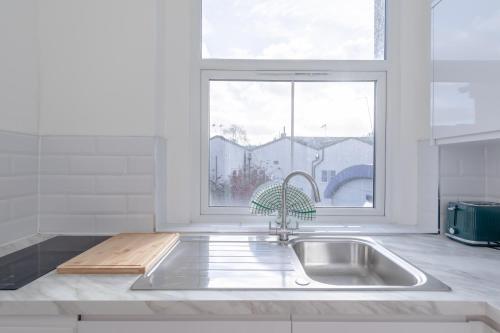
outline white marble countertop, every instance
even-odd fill
[[[500,323],[500,252],[494,249],[469,247],[436,235],[396,235],[392,236],[372,236],[373,239],[419,268],[441,280],[452,288],[452,292],[388,291],[358,292],[340,291],[131,291],[130,287],[138,275],[59,275],[53,272],[16,291],[0,291],[0,315],[34,314],[41,315],[69,314],[103,315],[220,316],[244,316],[249,315],[301,317],[316,316],[340,317],[366,315],[379,316],[487,316]],[[42,240],[48,236],[35,236],[34,238],[0,248],[0,255]]]

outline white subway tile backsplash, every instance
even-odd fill
[[[116,233],[121,231],[126,230],[130,232],[145,232],[149,231],[154,230],[154,217],[151,213],[151,215],[100,215],[96,217],[96,231],[103,233]]]
[[[7,199],[22,196],[28,195],[32,195],[37,193],[37,176],[12,176],[10,177],[0,177],[0,199]]]
[[[53,214],[64,214],[68,213],[68,197],[65,195],[41,195],[39,199],[40,199],[40,205],[39,209],[41,214],[46,214],[44,213]]]
[[[64,175],[69,173],[70,165],[69,158],[68,156],[52,155],[40,156],[40,174],[45,175]]]
[[[485,161],[485,155],[483,147],[477,147],[475,144],[472,149],[468,149],[467,154],[461,161],[461,176],[468,176],[475,177],[479,176],[484,177],[486,172]]]
[[[127,209],[127,200],[125,196],[103,196],[93,195],[91,196],[69,196],[69,202],[68,211],[71,213],[94,214],[112,214],[110,213],[121,214],[119,213],[125,214]]]
[[[443,176],[460,176],[460,168],[461,160],[463,157],[463,152],[455,147],[451,147],[447,146],[445,147],[441,147],[440,152],[440,174]]]
[[[97,153],[101,155],[153,155],[154,151],[154,138],[150,137],[97,137]]]
[[[14,174],[19,175],[37,175],[38,171],[38,156],[28,155],[20,155],[16,156],[13,156],[11,160],[11,169]]]
[[[155,226],[159,229],[163,229],[167,227],[167,204],[166,206],[167,198],[167,141],[163,138],[156,138],[155,143],[155,153],[154,157],[155,163],[155,168],[154,172],[155,178],[155,189],[154,198],[155,202],[154,206],[155,218]]]
[[[41,136],[41,155],[49,154],[96,154],[96,138],[91,136]]]
[[[96,193],[101,194],[149,194],[153,193],[154,189],[154,179],[152,175],[136,176],[127,175],[125,176],[100,176],[96,177]]]
[[[61,176],[57,175],[40,175],[40,193],[42,196],[46,194],[93,194],[95,191],[95,180],[93,176],[81,176],[65,175]]]
[[[0,155],[0,176],[3,176],[10,175],[10,169],[11,160],[9,156],[7,155]]]
[[[37,227],[38,202],[37,198],[38,192],[38,136],[4,132],[0,130],[0,243],[10,241],[36,233]]]
[[[486,147],[486,173],[487,177],[500,177],[500,143],[496,142],[494,143],[489,143]]]
[[[124,174],[127,168],[127,159],[124,157],[96,156],[74,156],[70,158],[70,174],[92,174],[96,175],[119,174]]]
[[[439,208],[438,199],[439,167],[439,150],[437,146],[429,144],[431,143],[423,140],[418,142],[418,187],[417,192],[418,196],[417,203],[417,219],[420,229],[432,231],[438,229]]]
[[[0,153],[16,153],[38,155],[38,137],[33,135],[13,133],[0,131]]]
[[[8,222],[0,224],[0,244],[8,242],[25,237],[36,234],[38,230],[37,225],[37,216],[31,216],[25,218],[13,220],[9,220]]]
[[[96,232],[95,223],[95,216],[93,215],[69,214],[63,215],[41,214],[39,218],[39,228],[40,232],[45,233],[82,233],[91,234]]]
[[[440,181],[441,219],[445,218],[447,202],[461,200],[472,200],[495,201],[500,202],[500,141],[491,141],[489,142],[461,144],[448,146],[442,146],[440,149]]]
[[[127,163],[127,173],[132,174],[154,174],[154,157],[152,156],[140,157],[134,156],[136,157],[129,157]]]
[[[72,214],[70,215],[43,215],[40,219],[40,232],[47,232],[72,233],[108,233],[131,232],[146,232],[154,230],[154,215],[100,215],[78,215]]]
[[[483,176],[485,172],[484,146],[476,143],[473,144],[469,143],[470,144],[447,146],[442,148],[440,161],[441,165],[441,174],[445,176]]]
[[[492,200],[496,201],[500,200],[500,178],[488,178],[486,186],[487,188],[487,192],[486,194],[489,199]]]
[[[484,195],[485,191],[485,179],[479,176],[475,177],[467,176],[463,176],[461,177],[441,177],[440,183],[441,185],[441,194],[445,196],[454,195],[459,194],[463,196],[474,196],[478,197]]]
[[[10,133],[0,131],[0,243],[26,236],[37,232],[68,233],[98,233],[140,231],[153,231],[155,216],[155,138],[147,137],[59,136],[38,136]]]
[[[130,213],[140,213],[138,214],[150,213],[154,211],[154,195],[143,195],[139,196],[129,195],[127,198],[127,212]]]
[[[9,221],[10,217],[10,205],[8,200],[0,200],[0,223],[4,222]]]
[[[107,232],[150,231],[154,230],[154,184],[155,180],[154,149],[155,139],[146,137],[63,137],[43,137],[41,142],[40,179],[40,228],[45,231],[54,230],[53,232]],[[64,220],[69,220],[65,227]],[[79,222],[85,226],[78,226]]]
[[[38,195],[33,195],[29,196],[11,199],[10,202],[10,214],[11,219],[17,219],[26,217],[31,216],[36,216],[38,212]]]

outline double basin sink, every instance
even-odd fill
[[[282,290],[345,290],[349,291],[384,290],[448,291],[450,288],[435,278],[412,265],[369,238],[344,236],[326,237],[297,237],[284,244],[273,237],[253,236],[188,236],[182,237],[174,249],[162,259],[151,272],[139,278],[131,288],[135,290],[198,290],[202,289],[265,290],[275,289]]]

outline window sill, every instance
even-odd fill
[[[398,234],[421,233],[437,233],[437,230],[423,229],[419,226],[394,224],[389,223],[383,224],[372,224],[330,225],[323,223],[309,223],[305,222],[300,227],[299,233],[308,234],[319,233],[323,234],[362,235],[375,235]],[[168,232],[195,233],[268,233],[268,225],[260,223],[254,224],[240,223],[242,224],[218,224],[192,223],[190,224],[167,224],[163,229],[157,231]]]

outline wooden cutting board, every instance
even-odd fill
[[[176,244],[179,237],[179,233],[123,233],[110,238],[81,254],[73,258],[57,267],[57,272],[61,274],[143,274],[149,271],[164,254]]]

